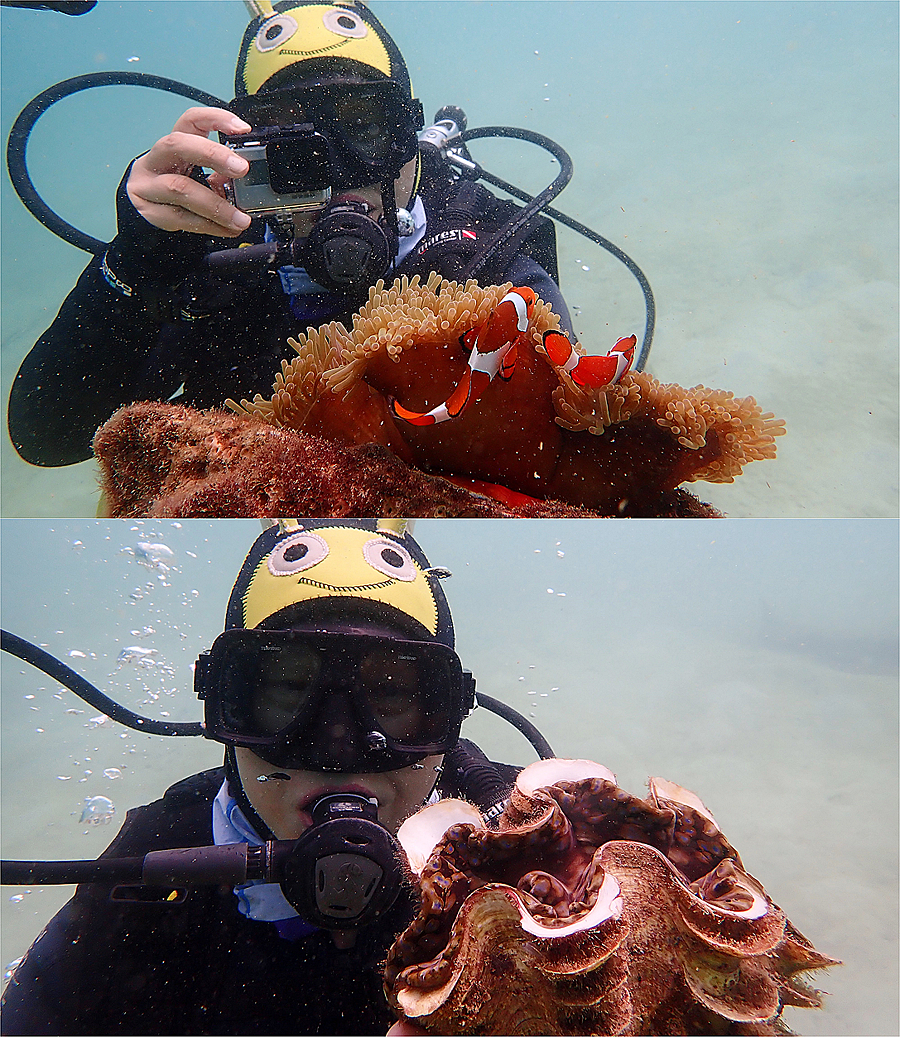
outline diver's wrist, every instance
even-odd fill
[[[167,231],[152,224],[143,217],[135,207],[127,191],[127,185],[133,163],[126,170],[118,188],[116,197],[117,233],[107,250],[106,263],[121,281],[139,292],[142,286],[173,289],[193,271],[209,250],[212,238],[183,231]],[[194,174],[195,178],[202,175],[198,169]]]

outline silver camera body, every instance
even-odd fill
[[[237,208],[251,215],[291,214],[321,210],[331,198],[331,187],[307,191],[277,192],[273,187],[268,150],[274,146],[272,141],[267,142],[245,138],[239,141],[232,138],[226,140],[227,145],[248,161],[250,168],[245,176],[224,183],[226,197]]]

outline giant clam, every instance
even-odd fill
[[[390,949],[385,970],[385,992],[396,1011],[430,1032],[446,1034],[788,1034],[781,1017],[784,1006],[820,1007],[819,993],[805,984],[798,974],[839,963],[817,952],[749,873],[703,803],[692,793],[658,777],[649,780],[649,796],[643,800],[619,788],[611,771],[587,760],[545,760],[524,769],[496,823],[486,821],[472,805],[449,799],[423,809],[402,825],[399,836],[421,896],[421,911]]]

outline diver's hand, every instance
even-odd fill
[[[250,225],[251,218],[225,200],[223,185],[225,180],[241,177],[249,171],[249,163],[229,148],[207,137],[213,130],[234,134],[250,132],[251,127],[235,115],[223,109],[208,107],[191,107],[178,119],[172,131],[161,139],[145,154],[134,161],[126,187],[131,202],[144,219],[158,228],[169,231],[183,231],[220,237],[237,237]],[[214,170],[208,179],[208,187],[191,179],[190,174],[197,165]]]

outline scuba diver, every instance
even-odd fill
[[[371,520],[285,520],[260,534],[242,564],[227,605],[224,630],[195,665],[195,690],[204,703],[204,725],[175,725],[225,745],[224,765],[175,783],[157,802],[130,810],[118,835],[91,868],[133,863],[179,846],[262,854],[297,839],[281,883],[257,879],[237,884],[207,872],[198,885],[87,881],[52,919],[19,964],[3,997],[3,1034],[385,1034],[393,1022],[378,970],[388,948],[416,911],[411,890],[403,882],[394,835],[405,817],[441,797],[464,797],[489,815],[508,795],[519,768],[490,762],[459,730],[475,702],[474,681],[455,653],[453,622],[440,582],[449,572],[432,566],[402,523]]]
[[[222,406],[225,399],[268,395],[282,360],[294,357],[287,337],[332,320],[348,321],[377,280],[436,271],[447,278],[529,287],[560,315],[562,328],[574,342],[571,320],[558,285],[554,223],[534,213],[512,231],[521,208],[458,172],[425,134],[421,102],[414,98],[406,65],[393,40],[364,3],[288,0],[254,3],[255,17],[244,34],[236,69],[235,98],[229,107],[190,107],[152,148],[131,163],[116,193],[117,235],[88,265],[52,323],[21,364],[9,398],[8,433],[22,459],[37,466],[64,466],[90,458],[93,433],[119,406],[145,400],[171,401],[202,409]],[[466,128],[463,112],[450,108],[439,111],[433,128],[437,136]],[[497,233],[509,224],[511,232],[499,243]]]

